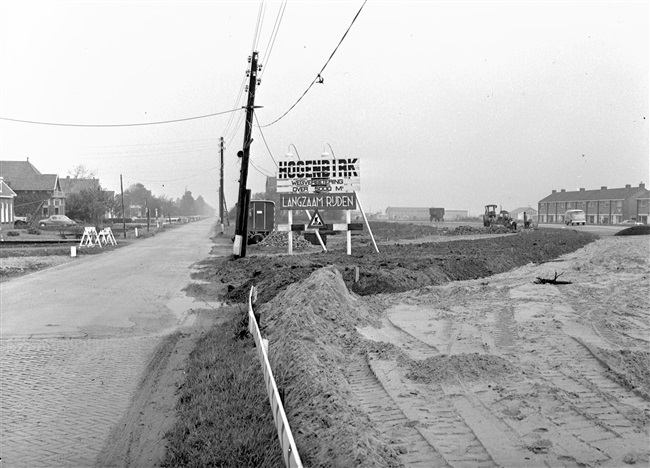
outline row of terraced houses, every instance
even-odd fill
[[[582,209],[586,214],[586,220],[588,224],[618,224],[625,220],[634,220],[648,225],[650,198],[650,193],[643,182],[637,186],[627,185],[623,188],[609,188],[603,185],[600,189],[590,190],[581,187],[578,191],[553,190],[551,194],[538,202],[538,218],[540,223],[563,223],[565,212],[571,209]]]

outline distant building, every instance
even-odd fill
[[[84,190],[101,190],[105,195],[106,199],[115,199],[115,192],[113,191],[102,190],[99,180],[96,178],[85,179],[87,178],[72,178],[68,177],[60,179],[61,188],[65,195],[82,192]],[[116,216],[113,210],[109,210],[104,213],[104,218],[112,218]]]
[[[429,208],[418,208],[396,207],[389,207],[386,209],[386,213],[389,220],[409,220],[414,221],[421,220],[429,221],[430,217]]]
[[[99,180],[95,178],[88,179],[80,178],[71,178],[68,176],[65,178],[60,179],[61,189],[66,194],[77,193],[83,190],[96,190],[100,188]]]
[[[551,194],[538,202],[539,222],[544,223],[564,223],[564,213],[570,209],[581,209],[585,211],[587,224],[617,224],[625,220],[632,219],[648,224],[650,193],[645,187],[645,183],[640,183],[636,188],[628,184],[623,188],[608,188],[604,185],[598,190],[588,190],[581,188],[577,191],[553,190]]]
[[[423,221],[430,221],[431,219],[430,208],[406,207],[388,207],[386,210],[386,215],[389,220],[400,220]],[[445,209],[444,218],[445,221],[449,221],[468,217],[468,210],[449,210]]]
[[[538,210],[529,206],[527,207],[520,207],[510,211],[509,212],[513,219],[518,220],[524,221],[524,212],[526,215],[527,220],[536,221],[538,220],[537,216],[538,214]]]
[[[445,221],[450,221],[459,219],[468,218],[469,214],[468,210],[445,210],[445,213],[444,217]]]

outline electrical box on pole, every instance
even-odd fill
[[[233,247],[233,255],[236,257],[245,257],[248,238],[248,234],[246,231],[246,224],[248,212],[248,207],[246,193],[250,148],[252,141],[252,132],[255,92],[257,83],[258,65],[258,52],[254,51],[250,60],[251,66],[249,74],[248,99],[246,109],[246,122],[243,149],[237,153],[241,160],[241,165],[239,185],[239,193],[237,207],[237,216],[235,232],[235,239]]]

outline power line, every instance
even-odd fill
[[[321,82],[321,76],[323,72],[335,54],[345,38],[358,17],[361,12],[367,1],[368,0],[364,0],[363,3],[336,47],[320,71],[311,83],[303,93],[293,105],[283,114],[279,118],[272,122],[260,127],[267,127],[276,123],[289,113],[302,99],[316,82]]]
[[[261,78],[268,66],[268,64],[273,47],[279,31],[280,25],[284,16],[284,12],[286,8],[287,0],[283,0],[277,15],[272,32],[267,45],[267,51],[265,57],[260,61],[265,65],[259,76]]]
[[[258,130],[259,130],[263,140],[268,152],[276,167],[277,169],[278,165],[270,149],[263,133],[259,124],[256,113],[254,113],[255,120],[257,123]]]
[[[241,109],[233,109],[231,110],[191,117],[161,121],[137,123],[117,124],[87,124],[65,123],[50,122],[26,120],[2,117],[0,119],[1,120],[40,125],[58,126],[69,127],[91,127],[95,128],[100,127],[104,128],[109,127],[124,127],[143,126],[163,124],[182,122],[206,118],[239,111]]]

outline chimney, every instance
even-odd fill
[[[585,188],[579,188],[579,191],[585,191]]]
[[[631,188],[631,185],[630,184],[626,184],[625,187],[627,189]]]
[[[554,188],[552,191],[552,194],[555,194],[557,192]]]
[[[601,186],[601,190],[607,190],[607,186]]]
[[[564,193],[565,191],[565,189],[561,189],[561,193]]]
[[[644,183],[640,183],[639,186],[639,188],[645,188],[645,184]]]

